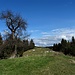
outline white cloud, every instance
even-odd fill
[[[28,32],[33,33],[34,32],[38,32],[40,30],[31,30]]]
[[[67,28],[63,28],[61,29],[56,29],[49,32],[42,32],[42,37],[40,38],[34,39],[34,41],[37,47],[38,46],[49,46],[54,44],[55,43],[59,43],[61,40],[63,38],[67,40],[71,40],[72,36],[74,36],[75,38],[75,29],[71,28],[73,29]]]
[[[49,35],[49,32],[43,32],[40,34],[45,35]]]

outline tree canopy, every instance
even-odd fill
[[[5,11],[1,12],[0,18],[1,20],[5,20],[6,24],[6,25],[11,32],[12,36],[12,38],[15,38],[15,34],[16,36],[20,34],[19,33],[21,34],[23,30],[26,30],[27,26],[27,22],[18,14],[14,14],[12,11],[8,10],[9,11]]]

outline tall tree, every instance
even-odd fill
[[[9,11],[3,11],[0,16],[1,21],[2,20],[5,20],[7,28],[11,31],[11,36],[12,34],[11,38],[12,36],[12,40],[15,40],[15,37],[18,36],[18,35],[23,33],[24,30],[25,32],[27,27],[27,23],[20,15],[16,14],[12,13],[14,12],[7,10]],[[17,48],[16,43],[15,45],[15,55],[17,52],[16,53],[17,50],[16,51]]]
[[[27,22],[19,15],[14,14],[10,11],[3,11],[0,16],[0,19],[5,20],[6,24],[6,25],[11,32],[12,34],[12,38],[14,39],[15,38],[15,34],[18,32],[20,32],[20,35],[24,29],[25,31],[27,27]]]
[[[73,35],[72,38],[72,42],[70,43],[75,44],[75,39]]]
[[[33,49],[35,46],[33,39],[31,39],[30,42],[30,49]]]
[[[0,45],[4,44],[3,43],[3,42],[1,34],[0,35]]]
[[[29,49],[29,43],[28,39],[24,40],[23,39],[24,46],[25,50],[24,48],[25,51]]]

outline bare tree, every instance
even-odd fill
[[[12,39],[14,40],[16,36],[20,33],[21,34],[22,34],[24,30],[25,32],[27,27],[27,23],[20,15],[16,14],[15,14],[9,10],[8,11],[4,11],[0,14],[0,18],[1,20],[5,20],[6,25],[9,30],[10,30],[12,35]],[[15,47],[15,55],[16,53],[17,50],[16,49],[16,44]]]
[[[0,16],[0,19],[5,20],[6,24],[6,25],[11,32],[12,34],[12,38],[14,39],[15,38],[15,34],[19,31],[21,34],[24,29],[25,31],[27,27],[27,23],[20,15],[14,14],[10,11],[3,11]]]

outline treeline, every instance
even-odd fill
[[[22,56],[23,52],[24,52],[30,49],[33,49],[35,46],[33,39],[32,39],[29,41],[28,39],[24,40],[22,40],[19,38],[12,39],[10,36],[5,40],[2,40],[2,37],[0,33],[0,59],[3,59],[11,57],[11,55],[15,52],[15,48],[17,52],[16,55],[17,56]]]
[[[56,51],[62,52],[66,55],[70,55],[75,56],[75,38],[73,36],[71,41],[68,41],[64,39],[61,40],[61,43],[55,44],[53,46],[53,50]]]

